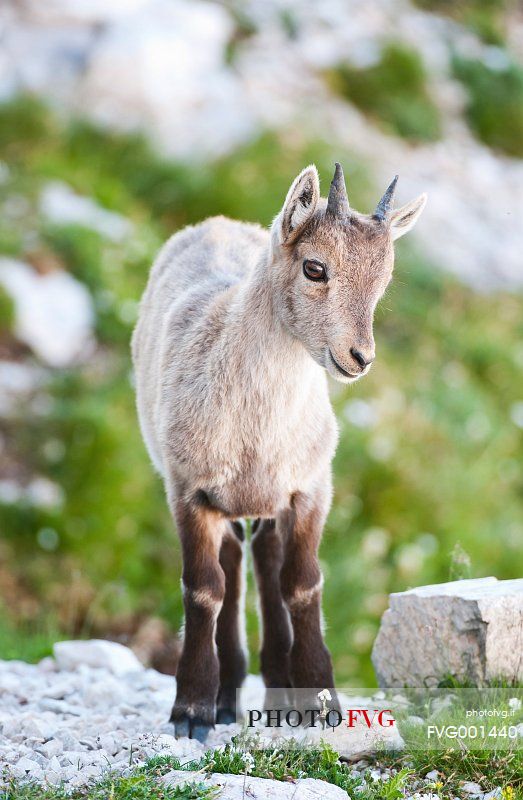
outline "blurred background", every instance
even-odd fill
[[[134,406],[129,341],[149,266],[162,241],[181,226],[220,213],[269,225],[299,169],[314,160],[327,191],[335,157],[344,163],[351,204],[369,213],[394,173],[399,172],[398,204],[428,190],[430,201],[415,233],[398,243],[396,277],[376,316],[377,361],[368,378],[351,388],[331,387],[342,434],[335,462],[335,498],[322,545],[327,635],[340,685],[374,685],[369,652],[390,591],[466,576],[522,577],[523,571],[523,16],[521,4],[507,0],[321,0],[282,0],[213,2],[173,0],[3,0],[0,17],[0,657],[39,659],[58,637],[103,636],[133,644],[143,659],[167,671],[176,664],[181,609],[179,548],[158,478],[154,475],[140,437]],[[249,578],[248,622],[253,671],[257,666],[255,594]]]

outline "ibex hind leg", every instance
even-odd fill
[[[263,634],[260,656],[261,671],[266,688],[265,708],[274,708],[290,703],[290,690],[291,686],[289,656],[292,642],[292,635],[289,614],[284,602],[281,589],[280,576],[284,555],[282,537],[274,519],[257,519],[253,525],[252,549],[254,568],[260,599],[261,622]]]
[[[220,724],[229,724],[236,721],[236,692],[241,686],[246,674],[246,665],[243,602],[244,585],[242,560],[245,535],[244,526],[240,521],[229,522],[221,546],[219,560],[225,576],[225,596],[217,622],[216,641],[220,666],[220,684],[217,703],[216,722]]]

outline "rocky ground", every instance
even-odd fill
[[[167,717],[175,694],[175,678],[142,667],[128,648],[108,642],[106,648],[98,648],[90,643],[90,651],[80,642],[71,647],[56,650],[56,659],[47,658],[35,666],[18,661],[0,661],[0,764],[6,765],[8,773],[18,778],[76,787],[99,777],[109,770],[122,771],[141,764],[155,754],[169,754],[188,761],[200,757],[206,748],[197,741],[175,738]],[[228,741],[237,730],[236,726],[220,726],[211,734],[208,744],[212,747]]]
[[[384,795],[386,783],[390,782],[390,796],[431,800],[440,800],[445,775],[434,768],[400,773],[392,760],[376,759],[376,741],[358,756],[350,757],[350,765],[340,763],[336,757],[339,741],[333,740],[331,752],[340,771],[337,778],[328,770],[309,778],[305,754],[302,768],[289,775],[276,775],[278,758],[287,759],[282,743],[268,742],[267,758],[266,777],[261,777],[257,753],[237,739],[230,745],[232,738],[241,733],[240,725],[220,725],[210,734],[206,744],[184,738],[176,740],[167,718],[175,693],[175,678],[142,666],[131,650],[113,642],[92,640],[58,643],[54,649],[54,659],[49,657],[34,665],[18,661],[0,661],[0,794],[3,783],[14,780],[73,791],[101,781],[109,775],[131,776],[155,756],[171,756],[176,760],[157,773],[156,782],[170,788],[199,783],[201,789],[218,792],[221,798],[288,798],[294,800],[311,800],[320,796],[329,799],[343,798],[355,791],[365,800],[376,800]],[[459,786],[460,796],[477,800],[497,800],[502,797],[500,788],[488,791],[474,781],[461,779]],[[247,703],[262,697],[263,688],[260,678],[250,675],[246,683]],[[404,743],[400,740],[392,742],[397,751]],[[360,736],[359,747],[370,744]],[[360,708],[362,699],[352,698]],[[251,775],[257,763],[258,775]]]
[[[176,740],[167,718],[175,693],[175,679],[142,666],[130,649],[112,642],[94,640],[57,643],[53,658],[46,658],[36,665],[15,661],[0,661],[0,774],[3,778],[75,789],[99,780],[110,772],[127,774],[155,756],[175,756],[182,765],[201,759],[205,752],[221,748],[240,732],[239,725],[218,725],[205,744],[185,738]],[[248,760],[244,775],[202,774],[201,770],[172,770],[161,779],[170,787],[205,778],[206,785],[219,788],[224,798],[244,797],[247,780],[250,798],[288,798],[311,800],[316,797],[335,798],[346,797],[346,793],[337,787],[320,780],[303,777],[297,785],[248,775]],[[251,675],[247,680],[248,690],[256,694],[262,687],[260,679]],[[362,762],[360,768],[365,770],[369,764]],[[376,777],[383,777],[375,769]]]

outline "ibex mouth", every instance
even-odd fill
[[[343,375],[348,378],[355,379],[360,377],[360,373],[356,374],[355,373],[351,373],[346,370],[337,362],[329,348],[328,352],[331,359],[334,365],[339,372]]]

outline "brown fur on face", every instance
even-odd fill
[[[392,237],[388,226],[353,212],[346,223],[325,216],[325,207],[320,207],[298,236],[282,246],[283,266],[277,269],[275,280],[282,299],[281,315],[289,331],[301,341],[315,361],[330,371],[329,350],[343,368],[357,376],[365,372],[350,354],[351,348],[360,351],[369,362],[374,358],[373,317],[376,306],[391,279],[394,260]],[[326,266],[327,282],[312,282],[304,275],[303,264],[306,259],[317,260]]]

